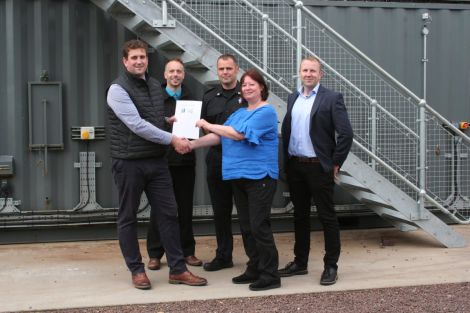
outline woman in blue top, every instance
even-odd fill
[[[224,180],[231,180],[233,188],[235,204],[237,208],[244,247],[249,260],[244,273],[232,279],[233,283],[238,284],[250,283],[249,290],[266,290],[280,287],[280,278],[277,272],[278,264],[278,254],[271,229],[270,218],[271,205],[275,193],[278,175],[278,121],[275,109],[266,102],[269,93],[267,85],[262,75],[256,69],[250,69],[244,73],[241,79],[241,96],[248,106],[239,109],[230,116],[224,125],[211,124],[204,120],[199,120],[196,125],[210,134],[191,142],[192,149],[222,143],[222,175]]]

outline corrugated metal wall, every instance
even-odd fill
[[[71,126],[104,126],[107,122],[105,107],[105,89],[122,69],[120,49],[124,40],[136,37],[88,1],[45,1],[0,1],[0,37],[3,44],[0,48],[0,139],[0,155],[13,155],[15,164],[15,175],[8,180],[13,188],[13,198],[22,202],[20,208],[24,211],[71,209],[79,202],[79,170],[74,167],[74,162],[79,162],[79,152],[87,149],[85,142],[71,140]],[[45,159],[44,151],[28,151],[29,140],[28,95],[28,82],[38,82],[43,70],[48,72],[49,80],[63,82],[63,117],[62,122],[65,146],[63,150],[48,151],[47,160],[47,176],[44,171]],[[104,208],[117,207],[117,198],[110,173],[109,150],[107,140],[89,142],[88,150],[96,152],[96,162],[102,162],[102,167],[96,169],[97,201]],[[154,76],[161,78],[162,59],[152,53],[149,68]],[[204,177],[198,176],[197,203],[208,203],[205,190]],[[202,96],[203,87],[194,82],[196,96]]]
[[[0,68],[0,155],[12,155],[15,160],[15,175],[8,179],[13,188],[13,199],[22,201],[21,210],[27,211],[71,209],[79,202],[79,171],[72,166],[79,161],[79,152],[87,150],[86,143],[71,140],[71,126],[106,126],[104,93],[106,87],[121,70],[120,49],[122,42],[134,36],[88,1],[31,0],[27,1],[0,0]],[[422,94],[421,47],[421,14],[424,9],[407,6],[356,5],[350,2],[346,5],[327,1],[304,1],[322,18],[418,95]],[[469,35],[470,25],[470,10],[458,6],[454,8],[434,6],[430,12],[433,18],[429,40],[429,103],[450,119],[470,119],[469,91],[470,47]],[[63,108],[64,150],[48,151],[48,174],[44,175],[44,151],[28,151],[28,82],[39,81],[42,70],[47,70],[50,80],[63,82]],[[108,141],[96,141],[89,143],[88,150],[96,152],[96,160],[104,165],[96,170],[97,201],[103,208],[116,207],[117,199],[110,172]],[[196,205],[209,204],[203,169],[203,157],[199,151],[196,196]],[[153,54],[149,72],[160,79],[163,60]],[[201,96],[204,88],[190,79],[196,95]]]

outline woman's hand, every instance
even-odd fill
[[[205,120],[204,119],[200,119],[200,120],[196,122],[196,127],[201,128],[207,131],[209,129],[207,129],[211,124]]]

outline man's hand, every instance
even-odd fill
[[[337,174],[338,174],[340,168],[339,165],[333,165],[333,174],[335,179],[337,178]]]
[[[174,115],[170,117],[165,117],[165,121],[169,124],[172,125],[175,121],[176,123],[177,119],[175,115]]]
[[[173,136],[172,139],[171,144],[175,149],[178,153],[183,154],[187,153],[191,151],[191,148],[190,141],[185,138],[181,138],[176,136]]]

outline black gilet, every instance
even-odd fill
[[[121,86],[129,95],[142,119],[163,130],[165,129],[164,110],[164,98],[160,83],[155,79],[147,75],[145,80],[140,78],[135,77],[131,74],[126,72],[111,83]],[[168,146],[154,143],[143,138],[132,132],[115,114],[112,109],[108,106],[109,120],[110,121],[108,130],[110,139],[111,157],[122,159],[136,159],[158,157],[165,156]]]

